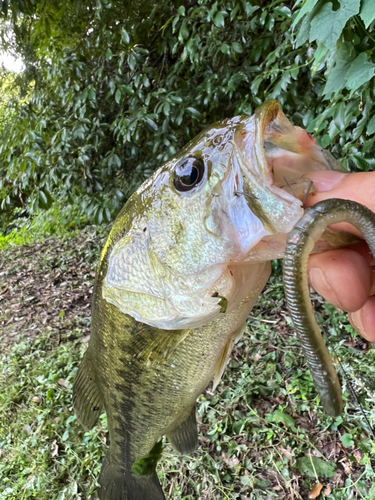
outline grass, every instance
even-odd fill
[[[357,402],[351,395],[344,380],[344,397],[347,402],[343,416],[334,419],[322,414],[317,395],[286,311],[279,272],[270,281],[251,314],[246,335],[235,347],[223,380],[213,394],[209,388],[199,397],[198,410],[200,448],[192,457],[178,457],[166,441],[158,472],[167,500],[201,500],[306,499],[317,483],[323,485],[319,498],[342,500],[350,498],[375,500],[375,442]],[[72,383],[87,343],[89,324],[89,308],[95,263],[104,237],[88,229],[70,239],[50,239],[42,244],[25,247],[8,247],[0,253],[1,269],[6,289],[0,286],[0,310],[2,318],[2,344],[0,365],[0,500],[21,500],[34,498],[40,500],[94,500],[97,478],[106,448],[107,429],[105,414],[101,417],[99,425],[87,433],[77,423],[72,406]],[[346,316],[313,295],[317,318],[335,348],[335,353],[348,373],[370,424],[375,427],[374,391],[375,385],[375,349],[365,350],[366,345],[348,324]]]

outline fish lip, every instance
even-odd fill
[[[247,178],[247,174],[255,174],[269,189],[274,183],[273,168],[268,164],[265,152],[266,132],[267,128],[280,116],[286,120],[282,112],[280,104],[275,100],[269,100],[257,108],[252,116],[243,116],[242,126],[237,129],[234,138],[235,149],[242,161],[242,176]],[[235,186],[237,190],[241,190],[243,182],[241,178],[240,182],[235,182]]]
[[[265,150],[265,144],[266,130],[276,119],[282,110],[280,104],[275,100],[269,100],[255,110],[255,131],[254,150],[258,163],[265,166],[265,171],[268,172],[268,176],[271,183],[273,183],[273,177],[271,169],[268,166]]]

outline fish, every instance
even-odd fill
[[[163,165],[133,193],[116,218],[100,256],[93,293],[91,336],[74,382],[73,402],[77,418],[86,429],[93,428],[102,412],[107,413],[109,445],[98,479],[100,500],[161,500],[165,498],[155,470],[162,451],[161,440],[164,434],[179,454],[191,454],[197,447],[196,399],[212,381],[214,389],[221,379],[234,344],[243,334],[248,316],[270,275],[270,260],[283,257],[287,235],[304,214],[303,201],[314,186],[303,175],[315,170],[342,170],[341,165],[304,130],[290,123],[276,100],[270,100],[259,107],[252,116],[242,115],[222,120],[208,127]]]

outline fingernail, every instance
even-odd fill
[[[302,176],[308,178],[312,181],[314,186],[318,192],[322,192],[331,190],[339,184],[347,174],[331,171],[314,171]]]
[[[364,330],[362,316],[362,310],[360,310],[353,313],[349,314],[349,318],[352,325],[362,336],[364,332]]]

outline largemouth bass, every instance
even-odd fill
[[[287,235],[303,215],[303,200],[311,186],[304,174],[313,170],[340,169],[340,165],[302,129],[294,126],[286,119],[277,101],[268,101],[251,116],[239,116],[219,122],[206,129],[163,166],[133,194],[117,217],[101,255],[94,288],[91,337],[74,385],[74,405],[78,418],[86,428],[94,427],[102,410],[107,413],[110,445],[99,476],[99,496],[101,500],[162,500],[164,496],[154,470],[161,451],[160,439],[165,435],[180,454],[188,454],[197,447],[195,400],[213,379],[215,387],[223,373],[234,343],[243,333],[248,315],[270,275],[270,260],[282,257]]]

